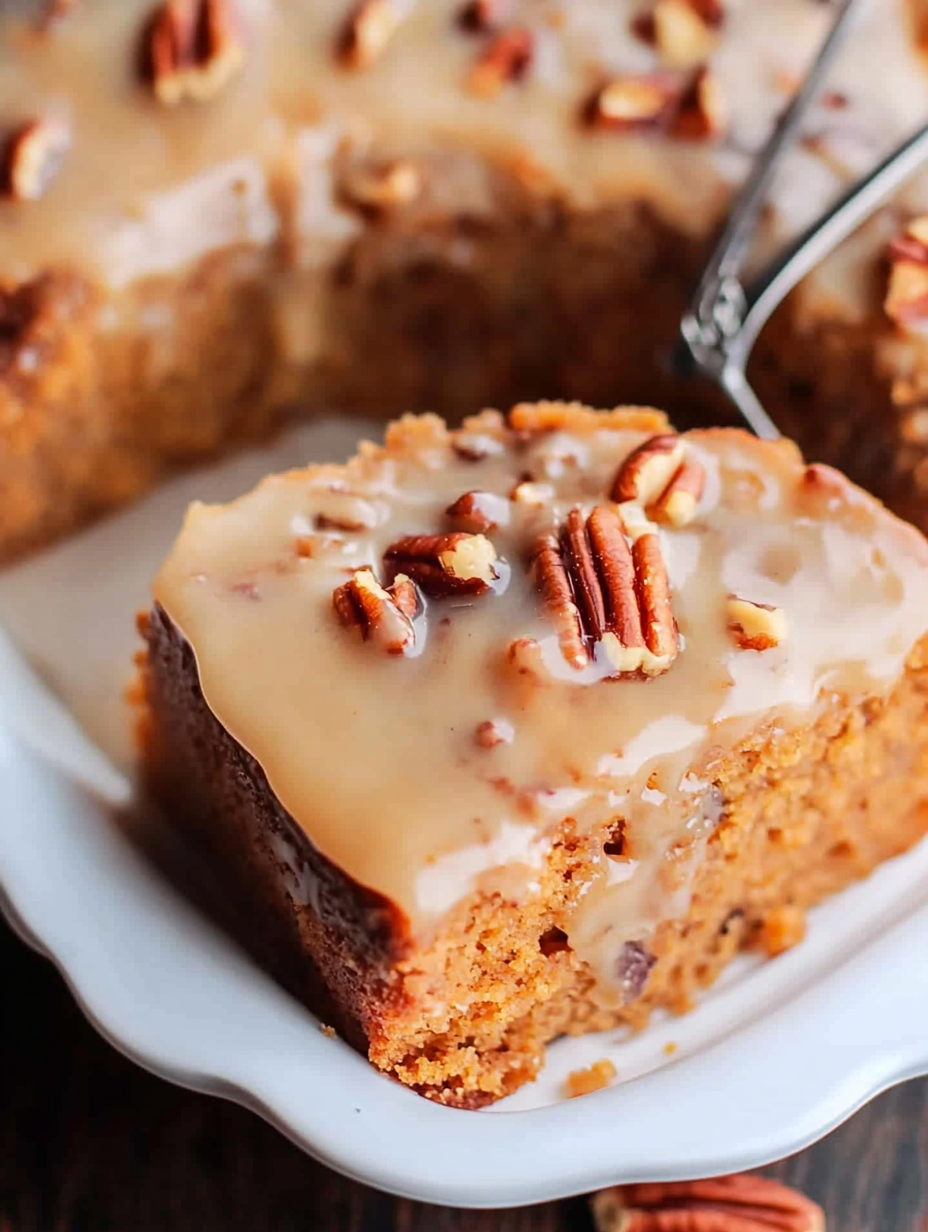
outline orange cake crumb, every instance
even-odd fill
[[[595,1062],[589,1067],[572,1071],[568,1075],[564,1085],[565,1089],[565,1094],[569,1099],[585,1095],[607,1087],[617,1077],[617,1072],[613,1063],[606,1057]]]
[[[786,904],[772,909],[765,918],[760,930],[759,941],[766,954],[770,957],[776,956],[792,948],[804,939],[806,931],[806,914],[802,908],[790,904]]]

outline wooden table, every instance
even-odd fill
[[[396,1200],[340,1178],[309,1159],[253,1115],[229,1104],[175,1088],[139,1070],[102,1042],[83,1019],[54,970],[19,943],[0,922],[0,971],[4,996],[0,1002],[0,1232],[382,1232],[591,1232],[585,1199],[499,1212],[461,1212]],[[810,1194],[826,1207],[830,1232],[928,1232],[928,1080],[889,1091],[818,1146],[767,1170]]]

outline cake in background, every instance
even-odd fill
[[[282,409],[389,413],[428,408],[452,417],[534,396],[578,397],[600,405],[660,398],[678,415],[713,420],[721,409],[662,377],[658,352],[669,343],[711,238],[772,123],[798,84],[832,17],[819,0],[311,0],[17,0],[0,11],[0,555],[42,542],[147,488],[167,467],[264,434]],[[928,185],[918,181],[798,289],[759,344],[754,381],[771,414],[815,457],[840,464],[907,515],[926,522],[928,414],[925,355]],[[767,255],[925,116],[928,102],[924,15],[916,0],[872,0],[772,195],[757,256]]]

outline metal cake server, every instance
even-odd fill
[[[851,15],[861,0],[841,0],[830,30],[802,86],[781,117],[739,195],[720,238],[708,262],[680,326],[680,338],[672,359],[672,368],[683,376],[698,372],[720,386],[752,430],[762,439],[774,439],[781,435],[747,381],[746,367],[755,339],[777,306],[808,272],[850,234],[928,158],[928,123],[920,128],[839,199],[833,207],[795,239],[756,279],[746,287],[741,276],[769,185],[784,153],[793,143],[810,104],[814,101],[849,28]]]

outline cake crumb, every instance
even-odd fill
[[[322,1033],[329,1038],[334,1039],[338,1038],[336,1030],[328,1024],[320,1023],[319,1026]]]
[[[786,905],[772,909],[767,915],[760,930],[759,941],[767,956],[774,957],[795,946],[804,939],[806,931],[806,913],[799,907]]]
[[[587,1068],[570,1072],[565,1082],[565,1093],[568,1098],[573,1098],[591,1093],[607,1087],[618,1074],[611,1060],[604,1058],[597,1061]]]
[[[666,1056],[671,1056],[675,1054],[678,1049],[677,1043],[673,1041],[668,1041],[664,1046],[663,1051]]]

